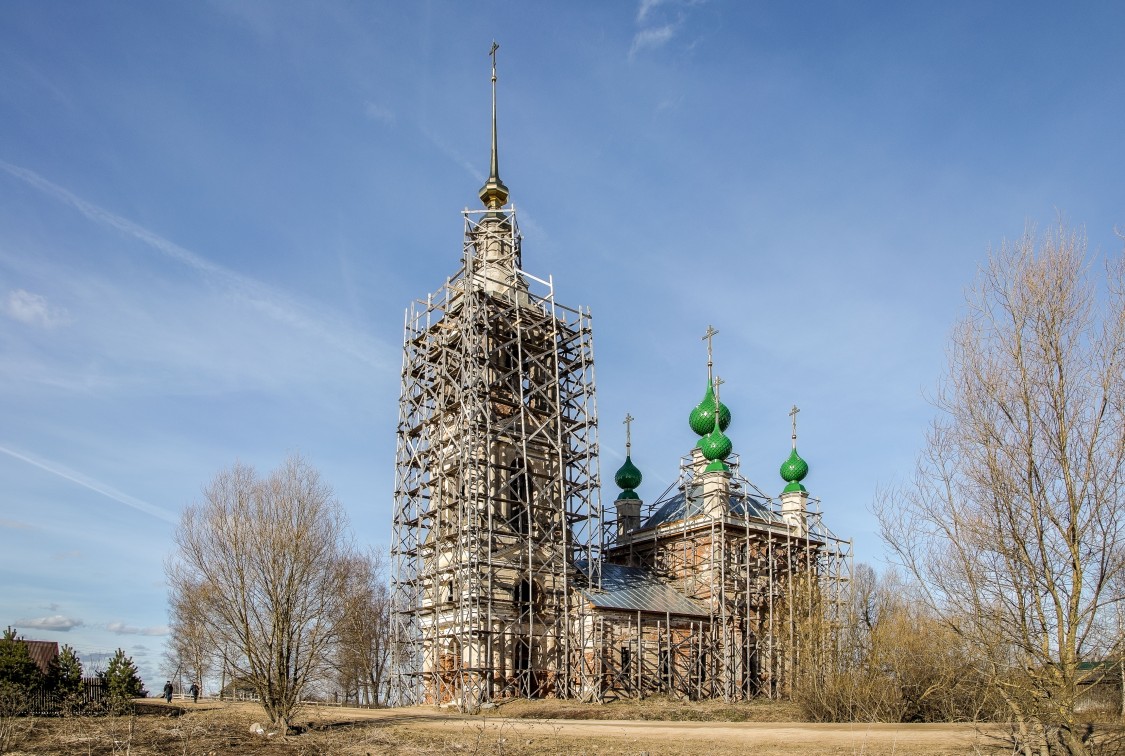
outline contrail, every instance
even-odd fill
[[[173,524],[178,523],[178,518],[166,510],[121,492],[109,486],[57,463],[40,459],[28,454],[21,453],[0,444],[0,452],[114,500],[144,513]]]
[[[217,282],[240,299],[274,319],[314,334],[323,342],[331,344],[355,358],[379,370],[388,369],[388,365],[377,356],[385,351],[376,343],[364,344],[368,337],[347,332],[352,331],[343,323],[326,323],[301,311],[305,308],[283,293],[257,280],[234,272],[174,243],[127,219],[112,213],[79,197],[28,169],[0,160],[0,168],[55,200],[72,207],[89,220],[135,238],[164,255],[192,269]]]

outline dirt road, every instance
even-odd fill
[[[516,719],[481,715],[466,716],[438,711],[427,706],[392,710],[346,710],[349,717],[354,711],[356,720],[377,720],[380,727],[400,733],[403,741],[418,741],[420,737],[430,746],[450,753],[471,752],[641,754],[701,753],[712,754],[862,754],[923,754],[930,756],[974,753],[975,748],[987,751],[988,738],[973,724],[822,724],[741,722],[685,722],[618,720]]]

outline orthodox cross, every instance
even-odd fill
[[[719,392],[720,386],[725,382],[720,376],[715,376],[714,381],[715,411],[716,409],[716,425],[718,425],[720,418],[720,390]]]
[[[495,85],[496,79],[496,52],[498,51],[499,47],[498,43],[494,39],[489,54],[492,58],[492,81]]]
[[[712,343],[713,337],[719,333],[712,325],[709,325],[706,333],[701,339],[707,341],[708,361],[708,380],[711,381],[712,377],[713,355],[713,347]]]
[[[631,422],[635,419],[631,414],[627,413],[624,420],[624,423],[626,427],[626,442],[627,458],[630,454],[631,444]]]
[[[796,444],[797,434],[796,427],[797,415],[800,410],[795,404],[788,414],[789,414],[792,419],[792,444],[794,451],[796,448]]]

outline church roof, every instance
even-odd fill
[[[601,566],[601,590],[587,588],[582,591],[587,600],[596,607],[600,608],[686,616],[709,616],[708,607],[701,602],[688,597],[644,568],[604,563]],[[576,565],[585,572],[585,563],[580,563]]]
[[[690,489],[691,496],[685,501],[684,491],[678,491],[668,498],[656,503],[653,513],[641,524],[640,529],[648,529],[679,520],[690,518],[703,512],[703,499],[701,487],[697,485]],[[768,502],[741,492],[732,492],[729,501],[729,516],[736,517],[746,516],[766,522],[784,525],[785,521],[773,511]]]

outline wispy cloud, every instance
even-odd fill
[[[63,615],[53,615],[53,616],[30,619],[21,619],[16,621],[15,626],[23,628],[28,628],[40,630],[48,630],[62,632],[67,632],[76,627],[81,627],[85,624],[81,619],[70,618]]]
[[[253,278],[234,272],[166,239],[143,227],[79,197],[28,169],[0,160],[0,168],[46,195],[73,208],[89,220],[138,240],[166,257],[192,269],[249,306],[280,322],[312,334],[318,339],[377,369],[391,369],[392,363],[383,358],[384,353],[390,354],[371,338],[356,331],[337,319],[310,312],[308,308],[284,293]]]
[[[633,37],[629,52],[630,60],[640,51],[658,49],[665,46],[677,35],[685,21],[686,15],[685,7],[696,5],[695,0],[640,0],[634,22],[639,29]],[[669,8],[669,12],[657,12],[663,7]]]
[[[377,121],[387,125],[395,123],[395,116],[394,112],[384,106],[378,104],[373,102],[367,102],[365,106],[365,114],[369,119]]]
[[[664,3],[668,0],[641,0],[638,7],[638,11],[636,17],[636,22],[639,24],[643,23],[646,19],[650,11]]]
[[[170,630],[167,625],[144,627],[132,626],[122,621],[108,623],[106,627],[109,631],[119,635],[165,636],[169,634]]]
[[[23,530],[30,529],[33,527],[29,523],[13,520],[0,518],[0,528],[3,528],[17,530]]]
[[[112,487],[53,461],[43,459],[31,454],[19,451],[0,445],[0,452],[102,495],[137,510],[171,523],[178,523],[178,518],[168,511],[119,491]]]
[[[667,24],[662,26],[644,29],[637,32],[634,36],[629,53],[631,58],[638,52],[645,49],[653,49],[661,47],[666,44],[674,37],[677,25]]]
[[[42,295],[29,292],[22,289],[16,289],[9,293],[0,310],[13,319],[26,324],[50,329],[69,322],[69,315],[65,309],[50,305],[46,297]]]

